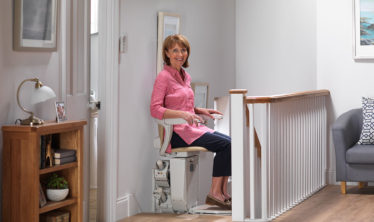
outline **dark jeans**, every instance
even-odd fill
[[[185,141],[177,134],[174,131],[170,142],[172,148],[184,147],[191,146],[199,146],[204,147],[210,151],[216,154],[214,158],[213,169],[213,177],[231,176],[231,138],[228,136],[218,132],[210,133],[206,133],[189,145],[185,143]]]

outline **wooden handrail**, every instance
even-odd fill
[[[316,90],[300,92],[287,94],[283,94],[270,96],[249,96],[245,97],[245,103],[249,103],[253,104],[258,103],[270,103],[283,102],[285,101],[298,99],[312,97],[326,96],[330,95],[330,91],[325,89],[323,90]]]
[[[228,91],[230,92],[228,93],[233,94],[246,94],[247,93],[247,89],[232,89]]]

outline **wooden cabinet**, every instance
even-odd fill
[[[10,222],[33,221],[39,221],[39,216],[44,213],[57,209],[61,209],[70,211],[70,222],[83,221],[83,128],[87,121],[69,121],[60,123],[48,123],[38,126],[26,126],[14,125],[2,127],[3,135],[2,176],[2,221]],[[53,135],[53,138],[57,138],[57,148],[67,148],[76,150],[76,162],[40,169],[41,149],[41,135]],[[49,200],[45,206],[39,208],[39,190],[40,182],[55,172],[64,176],[67,180],[69,184],[69,195],[65,200],[57,202],[51,202]]]

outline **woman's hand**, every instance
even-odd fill
[[[213,114],[218,114],[223,115],[222,113],[218,111],[213,109],[199,108],[196,107],[195,109],[195,113],[198,114],[206,115],[210,117],[211,119],[215,119],[214,116],[210,115]]]
[[[199,116],[195,114],[189,112],[183,111],[181,111],[180,117],[187,121],[187,122],[189,125],[193,125],[195,123],[197,126],[199,122],[203,123],[205,121]]]

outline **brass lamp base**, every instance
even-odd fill
[[[39,118],[34,116],[30,116],[29,118],[22,120],[21,120],[20,124],[23,125],[40,125],[44,123],[44,121],[43,120]]]

